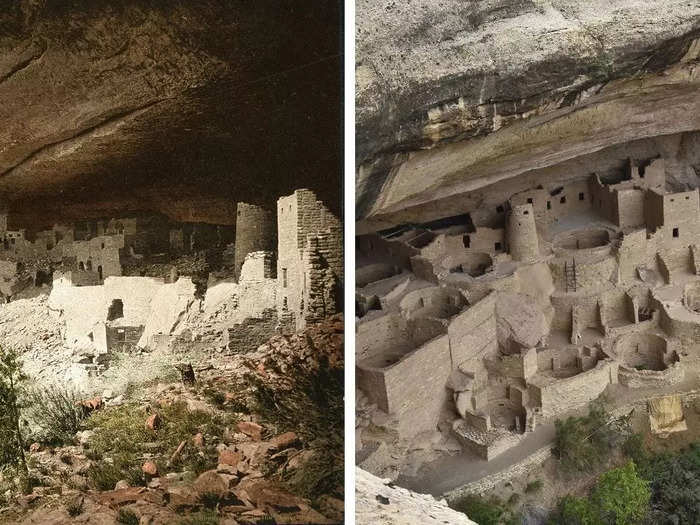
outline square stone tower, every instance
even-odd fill
[[[338,311],[339,303],[338,291],[341,287],[343,278],[342,233],[339,220],[318,200],[313,192],[307,189],[301,189],[278,200],[278,248],[277,271],[278,288],[277,297],[278,313],[280,318],[296,324],[297,329],[303,328],[307,322],[313,322]]]

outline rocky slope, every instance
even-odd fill
[[[366,1],[358,4],[356,73],[358,174],[356,185],[360,233],[426,218],[434,208],[477,190],[536,169],[544,169],[617,145],[700,130],[697,62],[700,49],[700,4],[683,0],[660,1],[584,2],[569,0],[535,1],[492,0],[469,2],[420,0],[405,4]]]
[[[132,383],[126,393],[115,397],[111,391],[80,403],[90,414],[74,437],[66,437],[63,442],[41,439],[42,433],[26,433],[37,441],[28,447],[27,454],[33,488],[29,495],[13,490],[14,479],[6,472],[0,473],[0,523],[65,525],[115,523],[171,524],[206,523],[262,525],[268,523],[339,524],[343,519],[342,379],[343,375],[343,316],[336,316],[293,336],[278,337],[244,355],[224,358],[218,356],[192,362],[196,376],[195,385],[181,382],[176,368],[170,363],[159,377],[149,377],[145,383]],[[33,411],[26,413],[32,427],[43,425]],[[335,388],[337,396],[327,396]]]
[[[448,523],[454,525],[477,525],[463,514],[450,509],[444,501],[438,501],[429,495],[418,494],[394,485],[375,476],[359,468],[356,468],[356,524],[361,525],[404,525],[420,523],[428,525],[435,525]]]

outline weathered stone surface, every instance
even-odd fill
[[[698,130],[697,74],[692,64],[697,60],[700,8],[680,0],[611,4],[602,0],[584,3],[560,0],[543,4],[535,2],[488,1],[466,5],[455,0],[437,5],[426,0],[408,5],[366,1],[358,5],[356,74],[357,94],[357,193],[358,231],[372,231],[401,223],[428,219],[429,209],[446,211],[443,203],[465,202],[465,193],[537,168],[542,168],[617,144],[650,137]]]
[[[107,209],[150,206],[191,221],[235,220],[235,209],[224,195],[235,194],[237,199],[273,204],[280,188],[287,192],[301,186],[314,187],[337,212],[339,203],[337,178],[325,176],[339,164],[340,64],[338,25],[327,22],[339,19],[338,4],[329,3],[311,8],[291,2],[262,2],[253,10],[209,0],[184,3],[168,0],[145,3],[134,0],[100,3],[37,2],[26,0],[10,3],[0,14],[0,97],[4,102],[0,111],[0,190],[39,222],[62,209],[51,198],[61,190],[63,213],[80,213],[79,208],[103,215]],[[64,206],[87,192],[100,201],[71,207]],[[259,155],[259,144],[275,143],[276,155]],[[303,120],[305,133],[294,132]],[[289,165],[304,165],[304,169],[290,170]],[[309,45],[308,34],[314,34],[314,45]]]
[[[356,521],[357,525],[381,524],[405,524],[409,523],[436,524],[448,523],[458,525],[476,525],[466,515],[450,509],[444,501],[438,501],[429,495],[418,494],[392,484],[386,483],[381,479],[359,468],[356,468],[356,485],[355,489],[356,503]]]

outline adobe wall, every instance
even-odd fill
[[[398,428],[402,436],[410,437],[427,430],[435,430],[442,409],[450,398],[446,385],[451,372],[450,347],[448,337],[442,336],[428,342],[385,371],[384,378],[387,395],[388,412],[397,415],[399,423]]]
[[[147,346],[155,335],[171,334],[183,319],[186,313],[193,305],[195,301],[195,286],[190,278],[180,277],[177,282],[164,284],[157,290],[149,304],[149,314],[145,320],[143,333],[138,342],[138,346],[142,348]]]
[[[275,279],[274,270],[276,264],[272,253],[264,251],[254,251],[247,254],[238,274],[239,282],[243,282],[250,283],[263,281],[267,279]]]
[[[536,218],[548,222],[561,216],[586,210],[591,208],[591,199],[588,178],[545,189],[532,189],[517,193],[509,198],[512,207],[531,203]]]
[[[342,284],[344,279],[343,262],[343,239],[342,232],[339,226],[332,226],[327,230],[308,237],[307,245],[304,251],[304,303],[303,322],[308,323],[317,322],[342,310]]]
[[[483,359],[487,357],[496,357],[498,353],[497,328],[495,311],[496,305],[496,294],[492,292],[481,300],[453,318],[448,327],[448,334],[451,353],[451,362],[462,370],[477,373],[484,371]],[[485,381],[486,377],[477,378],[478,385]]]
[[[542,416],[548,418],[584,406],[601,394],[609,384],[617,383],[618,365],[614,362],[606,360],[598,362],[595,368],[568,378],[558,379],[547,378],[539,375],[532,378],[528,384],[529,399],[541,405]]]
[[[65,285],[54,286],[49,297],[49,305],[54,310],[60,313],[60,317],[66,322],[66,342],[70,345],[80,342],[90,334],[95,324],[106,321],[109,307],[114,299],[121,299],[124,306],[124,317],[122,323],[126,326],[139,326],[145,324],[151,312],[151,302],[164,283],[163,279],[143,277],[108,277],[102,286],[82,286],[78,287]]]
[[[529,262],[533,261],[539,257],[539,242],[536,228],[533,208],[532,204],[527,204],[520,205],[514,205],[508,216],[507,227],[507,249],[513,259],[518,261]]]
[[[410,259],[414,256],[420,254],[421,250],[408,246],[402,242],[394,240],[387,240],[377,234],[360,235],[356,239],[356,249],[379,260],[398,266],[405,269],[411,269],[411,264]]]
[[[634,281],[637,279],[637,267],[650,264],[653,259],[649,254],[646,230],[642,229],[625,234],[623,237],[618,248],[617,253],[619,265],[619,277],[622,283]]]
[[[272,251],[275,247],[276,226],[274,217],[272,212],[261,207],[239,201],[237,205],[236,217],[235,250],[234,267],[236,277],[239,277],[246,257],[250,252],[265,251]]]
[[[684,377],[684,369],[681,363],[674,363],[665,370],[658,371],[652,370],[640,370],[632,369],[620,366],[619,371],[619,382],[629,388],[662,388],[682,382]]]
[[[318,200],[311,190],[302,189],[296,191],[291,195],[280,198],[277,205],[278,235],[278,259],[277,264],[278,296],[277,300],[280,317],[292,316],[296,321],[297,328],[302,328],[307,319],[305,315],[310,301],[313,305],[308,317],[313,320],[318,313],[319,302],[327,301],[330,276],[334,276],[339,282],[343,280],[342,230],[338,219]],[[331,272],[323,271],[327,267]]]
[[[276,333],[276,327],[278,323],[277,313],[275,309],[268,309],[263,312],[262,317],[251,317],[227,329],[224,333],[224,343],[229,353],[236,354],[254,351]]]
[[[640,189],[624,189],[616,192],[615,212],[617,225],[622,228],[636,228],[645,225],[644,208],[645,198],[644,191]]]

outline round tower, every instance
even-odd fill
[[[238,279],[247,254],[259,251],[274,251],[276,240],[276,226],[272,212],[251,204],[240,202],[237,206],[235,249],[235,274]]]
[[[506,236],[507,248],[514,261],[531,262],[535,260],[539,257],[539,246],[534,214],[533,205],[529,204],[514,205],[509,215],[506,227]]]

